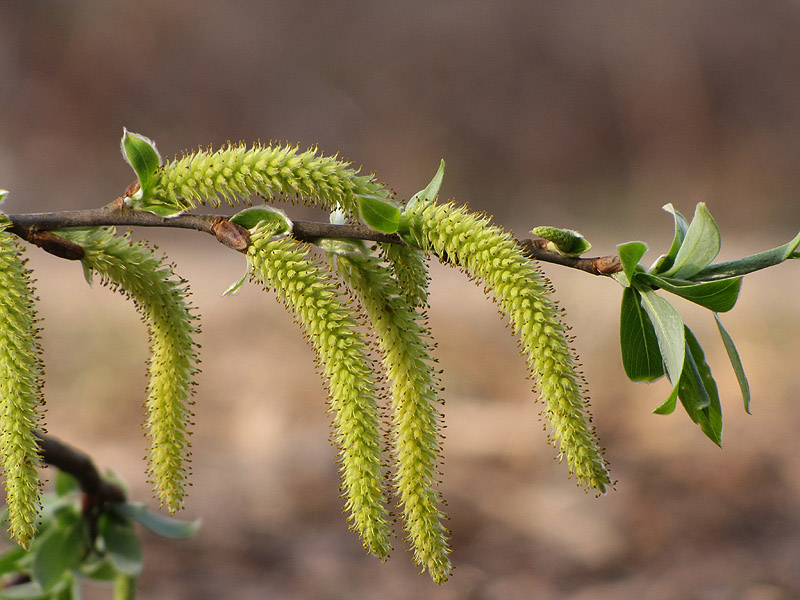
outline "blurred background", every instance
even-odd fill
[[[797,234],[800,214],[800,4],[795,0],[543,2],[276,2],[0,0],[0,186],[12,192],[2,208],[10,213],[95,207],[117,198],[134,177],[117,150],[123,126],[153,138],[164,156],[231,140],[287,142],[339,154],[389,184],[403,200],[426,185],[443,157],[448,166],[441,194],[489,213],[520,236],[538,224],[578,228],[602,255],[632,238],[649,242],[651,262],[671,241],[673,220],[659,209],[668,201],[690,217],[697,202],[706,201],[723,234],[722,260],[783,244]],[[403,599],[784,599],[800,597],[800,409],[797,402],[800,279],[789,264],[747,277],[738,307],[723,318],[741,353],[753,390],[752,416],[746,415],[711,316],[682,303],[681,311],[703,344],[720,386],[725,422],[722,449],[714,447],[682,413],[666,417],[650,414],[668,393],[667,383],[632,384],[625,379],[617,349],[620,288],[613,282],[546,265],[573,330],[591,392],[594,420],[618,485],[601,499],[583,494],[553,457],[515,344],[481,291],[456,272],[434,264],[430,317],[446,389],[443,492],[447,499],[456,569],[451,581],[439,588],[413,566],[400,537],[388,563],[367,557],[345,523],[321,382],[300,333],[275,300],[252,286],[231,299],[219,295],[244,270],[243,258],[192,232],[140,232],[167,253],[191,284],[203,325],[203,372],[198,378],[192,486],[184,518],[202,518],[203,530],[192,540],[165,543],[146,534],[142,598]],[[29,253],[38,281],[47,369],[48,428],[127,480],[136,499],[148,498],[141,427],[147,335],[130,305],[107,290],[85,286],[79,267],[34,250]],[[325,219],[323,214],[292,206],[293,217]],[[87,597],[107,597],[108,590],[98,586]]]

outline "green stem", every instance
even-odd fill
[[[113,600],[133,600],[136,596],[136,576],[122,573],[120,573],[115,577],[113,591]]]

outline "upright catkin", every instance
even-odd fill
[[[256,144],[249,148],[241,144],[231,144],[215,152],[199,150],[167,163],[154,174],[142,203],[167,207],[175,211],[190,210],[201,204],[209,203],[217,207],[222,201],[234,205],[253,196],[260,196],[268,200],[280,197],[330,209],[341,208],[350,214],[355,212],[359,195],[387,199],[390,192],[370,175],[361,175],[348,162],[319,154],[316,148],[301,152],[294,146],[276,146]]]

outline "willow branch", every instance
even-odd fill
[[[188,229],[204,232],[215,236],[219,242],[240,252],[246,252],[249,242],[249,231],[225,218],[214,214],[183,214],[171,217],[162,217],[149,212],[131,209],[121,198],[101,208],[71,211],[7,215],[12,224],[9,231],[55,255],[67,259],[78,260],[83,257],[83,248],[57,236],[52,230],[69,227],[124,226],[131,227],[162,227]],[[301,241],[313,243],[326,238],[352,239],[404,245],[403,240],[396,234],[383,233],[362,225],[343,225],[305,221],[293,221],[292,236]],[[590,258],[567,256],[544,249],[538,240],[525,239],[518,242],[525,254],[530,258],[579,270],[596,275],[608,275],[621,270],[621,263],[616,255]]]
[[[102,478],[91,458],[81,451],[47,434],[37,432],[42,461],[74,477],[84,493],[96,500],[96,504],[101,504],[107,501],[123,502],[125,498],[125,493],[119,486]]]

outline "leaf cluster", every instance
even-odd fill
[[[620,342],[624,369],[630,380],[650,382],[666,375],[672,387],[671,395],[653,411],[661,415],[674,412],[678,399],[688,415],[714,443],[721,445],[723,423],[719,392],[700,343],[672,304],[655,290],[661,290],[701,306],[712,312],[739,385],[746,412],[750,410],[750,389],[738,352],[718,313],[732,310],[738,298],[743,275],[799,256],[800,234],[786,244],[761,253],[725,262],[713,263],[721,248],[720,232],[705,204],[699,203],[690,222],[669,203],[663,208],[674,216],[675,233],[670,247],[648,270],[638,263],[648,248],[643,242],[628,242],[617,247],[624,270],[614,276],[623,287],[620,323]]]
[[[141,572],[143,567],[141,546],[135,527],[136,523],[161,536],[174,539],[187,538],[199,529],[199,522],[187,522],[165,517],[148,509],[144,504],[127,502],[111,502],[99,507],[87,506],[86,497],[80,492],[77,481],[59,470],[54,481],[54,492],[44,495],[41,526],[28,552],[19,547],[10,550],[0,557],[0,581],[5,579],[6,585],[0,589],[0,599],[70,600],[80,598],[81,582],[85,579],[113,582],[115,589],[115,597],[123,597],[116,592],[127,587]]]

